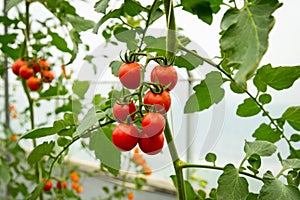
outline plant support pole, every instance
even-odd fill
[[[5,128],[10,129],[10,113],[9,106],[10,108],[9,99],[9,85],[8,68],[8,59],[6,55],[4,55],[3,65],[4,69],[4,88],[5,106]],[[7,0],[4,0],[3,3],[3,15],[6,16],[7,16],[6,8],[7,4]],[[8,32],[8,29],[6,25],[4,25],[4,34],[5,36]]]

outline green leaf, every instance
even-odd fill
[[[259,155],[257,154],[253,154],[248,158],[248,162],[251,166],[253,168],[249,170],[253,170],[256,172],[254,172],[255,174],[259,172],[257,171],[261,166],[261,159]]]
[[[72,141],[64,137],[58,137],[57,142],[58,146],[64,147],[65,146],[71,142]]]
[[[0,35],[0,44],[1,42],[3,46],[4,45],[11,44],[15,42],[18,34],[14,33],[12,34],[10,34]]]
[[[232,81],[230,84],[230,89],[234,92],[238,94],[241,94],[246,92],[241,88],[234,82]]]
[[[140,12],[144,11],[148,11],[147,9],[142,6],[141,5],[138,1],[134,0],[125,0],[124,5],[123,4],[124,8],[125,13],[126,13],[131,16],[135,16],[139,14]]]
[[[235,77],[236,81],[239,86],[246,87],[246,82],[253,74],[256,70],[260,62],[268,47],[268,36],[274,24],[274,20],[272,13],[282,5],[276,0],[256,0],[252,2],[246,3],[242,9],[232,8],[225,13],[221,23],[222,35],[220,42],[222,51],[224,54],[225,63],[229,66],[234,66],[239,69]]]
[[[7,4],[5,8],[5,12],[7,12],[12,8],[18,5],[20,3],[25,1],[23,0],[8,0]]]
[[[109,138],[105,135],[101,129],[97,129],[99,130],[93,132],[91,135],[90,139],[89,146],[91,150],[95,151],[95,154],[96,158],[100,160],[102,164],[106,165],[107,166],[116,170],[120,170],[121,160],[121,153],[113,144],[111,140],[111,138]]]
[[[11,178],[10,170],[9,169],[9,165],[1,159],[0,160],[0,184],[6,185],[10,182]]]
[[[48,33],[52,38],[51,44],[57,48],[58,50],[72,54],[72,52],[68,47],[68,45],[65,39],[60,36],[57,33],[53,32],[49,29],[48,28]]]
[[[205,159],[207,162],[211,162],[214,163],[215,162],[217,158],[216,154],[212,153],[208,153],[205,157]]]
[[[118,77],[118,73],[120,68],[123,63],[124,62],[113,60],[115,61],[112,61],[109,65],[110,69],[111,67],[112,74]]]
[[[55,142],[53,141],[49,141],[51,142],[45,142],[39,145],[33,149],[29,155],[27,160],[30,165],[34,164],[41,160],[43,156],[48,155],[50,155],[55,145]]]
[[[74,29],[78,32],[86,31],[93,28],[95,25],[95,23],[93,21],[84,19],[85,18],[75,15],[67,15],[67,19],[72,25]]]
[[[259,113],[261,110],[260,108],[252,98],[248,98],[246,99],[245,99],[243,103],[238,106],[236,113],[239,116],[244,117],[248,117],[253,116]]]
[[[95,11],[101,13],[105,14],[106,12],[107,7],[108,9],[109,4],[109,0],[99,0],[99,1],[95,3],[94,8]]]
[[[129,29],[119,25],[117,25],[114,29],[113,33],[114,33],[115,38],[119,41],[124,42],[127,44],[127,48],[130,50],[135,50],[136,46],[137,48],[137,43],[135,37],[136,39],[136,31],[134,30]]]
[[[75,80],[72,86],[72,89],[75,95],[76,94],[80,99],[84,99],[84,96],[87,91],[89,87],[90,82],[88,81],[81,81]]]
[[[273,89],[280,90],[286,89],[291,87],[296,80],[300,77],[300,66],[284,67],[277,67],[271,68],[273,67],[269,64],[265,65],[259,69],[258,69],[253,81],[258,90],[264,92],[267,90],[267,86],[269,86],[273,88]]]
[[[299,200],[300,198],[300,193],[298,188],[290,185],[285,185],[280,181],[274,177],[272,173],[269,171],[264,174],[263,179],[264,184],[260,191],[259,198],[257,199],[262,200]]]
[[[212,13],[217,13],[220,9],[220,5],[223,3],[222,0],[196,0],[198,1],[192,0],[181,0],[181,3],[183,7],[183,10],[187,11],[193,14],[199,16],[197,17],[206,23],[209,24],[211,24],[213,19]]]
[[[63,119],[64,117],[64,121],[67,127],[68,126],[75,125],[75,123],[74,114],[72,113],[65,113]]]
[[[250,156],[254,154],[258,154],[260,156],[270,156],[276,152],[277,148],[273,143],[266,141],[257,141],[251,142],[245,141],[244,151],[246,154]]]
[[[74,127],[70,127],[72,128],[64,129],[60,130],[57,134],[60,136],[67,136],[72,137],[75,131],[75,128]]]
[[[54,86],[50,85],[50,87],[45,91],[40,94],[40,97],[43,98],[51,97],[56,96],[60,96],[60,95],[62,96],[68,94],[68,90],[64,87],[66,86],[60,85],[56,85]],[[50,101],[50,98],[49,99]]]
[[[55,120],[52,127],[44,127],[33,129],[25,133],[22,137],[24,139],[32,139],[39,138],[55,134],[64,129],[68,126],[64,121],[65,120]]]
[[[271,128],[270,126],[264,123],[260,125],[259,128],[256,129],[252,136],[257,140],[261,140],[268,141],[274,143],[280,140],[281,136],[281,132],[276,129]]]
[[[81,121],[79,125],[76,130],[75,136],[83,134],[84,132],[94,126],[98,121],[96,116],[95,109],[94,107],[93,107],[89,109],[87,113]]]
[[[116,9],[111,11],[102,17],[98,23],[94,26],[93,33],[97,34],[98,32],[98,30],[102,24],[106,22],[108,20],[114,18],[118,18],[122,15],[123,11],[123,8],[118,8],[120,9]]]
[[[190,53],[186,53],[186,54],[180,56],[176,56],[175,62],[174,65],[180,68],[186,68],[188,70],[192,70],[203,64],[203,61],[197,57]]]
[[[195,92],[188,100],[185,105],[184,112],[186,113],[190,113],[200,111],[207,109],[214,104],[216,104],[220,102],[223,98],[225,93],[223,88],[221,88],[223,81],[222,77],[220,73],[215,71],[212,71],[206,75],[205,79],[201,81],[201,83],[195,86],[193,89]]]
[[[258,101],[259,99],[259,102],[263,104],[267,104],[271,102],[272,98],[272,96],[268,94],[262,94],[261,96],[260,94]]]
[[[289,169],[293,169],[300,168],[300,159],[292,158],[294,159],[290,159],[282,160],[282,168],[285,170]]]
[[[190,200],[195,199],[197,199],[198,196],[195,191],[191,184],[191,183],[186,180],[184,180],[184,184],[185,188],[186,199]],[[177,177],[175,175],[171,175],[170,178],[171,178],[173,183],[176,188],[177,188]]]
[[[258,195],[259,194],[249,193],[246,200],[258,200]]]
[[[146,46],[145,50],[148,51],[155,52],[159,55],[163,55],[165,54],[166,46],[166,37],[160,37],[146,36],[144,40]]]
[[[222,175],[220,176],[218,180],[217,197],[218,200],[239,200],[246,199],[247,196],[249,192],[248,189],[248,184],[247,180],[243,177],[239,177],[239,171],[231,164],[229,164],[224,167],[224,171]]]
[[[295,107],[290,107],[283,113],[282,118],[283,119],[287,121],[291,127],[293,127],[295,130],[300,131],[300,106],[293,106]]]
[[[290,141],[295,142],[299,142],[300,140],[300,135],[298,134],[293,134],[292,136],[291,134]]]
[[[71,39],[73,43],[72,55],[70,59],[66,65],[68,65],[73,62],[76,58],[78,53],[79,44],[82,43],[79,33],[74,29],[73,29],[69,31],[69,34]]]

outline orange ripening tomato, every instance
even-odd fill
[[[43,59],[38,59],[38,63],[41,69],[39,70],[43,69],[44,70],[49,70],[50,68],[50,64],[47,60]]]
[[[151,175],[152,174],[152,170],[149,166],[145,164],[145,165],[142,166],[143,170],[145,175]]]
[[[14,105],[10,105],[9,110],[10,111],[14,111],[15,110],[15,106]]]
[[[78,194],[82,193],[83,189],[84,188],[80,185],[79,185],[76,190],[77,195]]]
[[[134,193],[132,192],[128,193],[127,196],[128,200],[133,200],[134,198]]]
[[[51,83],[52,81],[55,77],[55,76],[52,70],[43,70],[41,74],[42,74],[42,81],[45,83]]]
[[[71,186],[72,189],[76,190],[79,186],[78,182],[73,182]]]
[[[18,118],[18,114],[17,113],[13,113],[12,118],[17,119]]]
[[[18,137],[17,135],[13,135],[9,138],[13,141],[15,141],[19,138]]]
[[[70,175],[70,179],[74,182],[78,182],[80,178],[77,172],[72,172]]]

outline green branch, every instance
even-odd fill
[[[182,169],[187,168],[195,168],[210,169],[219,170],[223,171],[225,169],[222,167],[212,166],[208,165],[192,164],[186,163],[181,166]],[[258,180],[263,181],[263,179],[262,178],[249,173],[245,172],[239,170],[239,174],[242,174],[255,179]]]
[[[282,129],[276,124],[275,120],[263,106],[257,99],[254,95],[253,95],[246,89],[237,85],[239,88],[240,89],[244,91],[257,105],[262,111],[264,115],[265,116],[269,119],[272,125],[280,132],[282,136],[286,141],[290,149],[296,150],[295,149],[292,145],[288,139],[284,134]],[[179,49],[186,52],[191,54],[196,57],[214,67],[217,69],[227,77],[228,77],[231,82],[236,83],[234,78],[232,76],[222,69],[220,65],[215,63],[209,59],[203,57],[193,51],[190,50],[186,48],[181,44],[178,41],[178,49]]]
[[[158,2],[158,0],[154,0],[154,1],[149,10],[148,14],[148,18],[147,18],[145,27],[143,31],[142,36],[139,47],[138,46],[138,51],[141,51],[142,45],[143,44],[146,33],[150,24],[151,16],[153,11],[155,7]]]
[[[177,44],[176,27],[174,11],[173,5],[173,1],[171,0],[164,0],[164,5],[166,17],[167,28],[166,47],[166,56],[167,60],[171,60],[173,62],[175,57]],[[168,65],[171,65],[172,63],[168,63]]]
[[[64,147],[55,157],[51,164],[49,169],[48,176],[47,180],[50,180],[54,165],[64,152],[74,143],[82,137],[102,127],[115,122],[116,121],[112,120],[107,122],[106,122],[90,129],[85,132],[84,133],[73,138],[73,139],[70,143],[65,146]]]

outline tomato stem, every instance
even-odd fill
[[[26,1],[25,4],[26,13],[25,14],[25,30],[24,35],[25,39],[24,44],[24,48],[22,51],[22,56],[20,57],[28,57],[28,52],[30,37],[30,25],[29,18],[30,14],[29,12],[30,2]],[[24,90],[29,104],[29,108],[31,125],[31,129],[34,129],[35,127],[34,108],[34,101],[31,97],[25,80],[22,80],[22,85]],[[42,170],[41,165],[38,161],[35,166],[36,182],[38,185],[42,179]],[[36,139],[34,139],[32,140],[33,144],[33,148],[35,148],[37,147],[37,143]],[[43,194],[41,191],[39,198],[41,200],[45,199],[43,198]]]
[[[179,157],[175,144],[172,132],[171,133],[170,125],[169,125],[167,117],[166,118],[166,124],[164,132],[165,136],[168,146],[169,150],[173,163],[174,171],[175,169],[177,187],[178,199],[181,200],[186,200],[186,196],[184,184],[184,178],[182,168],[183,163],[184,163]]]
[[[143,45],[146,33],[150,24],[151,16],[156,5],[159,1],[158,0],[154,0],[154,1],[149,10],[148,15],[146,22],[146,24],[142,34],[142,37],[139,45],[138,50],[141,51],[142,45]]]
[[[166,47],[166,57],[168,61],[174,61],[177,44],[175,43],[177,42],[176,35],[176,27],[174,11],[173,5],[173,1],[171,0],[164,0],[164,5],[166,17],[167,28]],[[171,65],[174,63],[165,63],[165,65]]]

